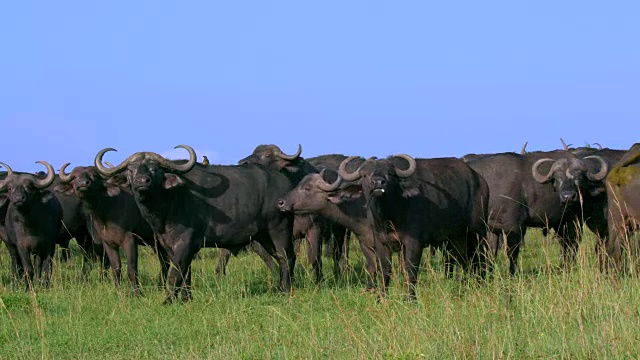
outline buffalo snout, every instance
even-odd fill
[[[574,202],[577,201],[578,197],[578,196],[577,192],[573,191],[564,191],[560,193],[561,201],[564,203]]]
[[[148,187],[151,183],[151,177],[150,177],[146,175],[139,175],[134,178],[134,185],[137,187]]]
[[[289,203],[284,198],[283,200],[282,198],[278,200],[278,207],[280,211],[291,211],[291,207]]]

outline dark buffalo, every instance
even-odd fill
[[[5,222],[7,237],[7,246],[16,248],[10,250],[11,255],[18,254],[24,270],[27,290],[33,287],[34,267],[31,256],[35,256],[35,270],[40,276],[44,270],[43,282],[45,287],[49,286],[51,276],[53,256],[55,252],[56,239],[62,225],[63,215],[60,203],[47,188],[53,183],[55,175],[53,168],[49,163],[42,161],[36,162],[42,164],[48,169],[47,176],[43,179],[38,179],[34,174],[15,174],[7,164],[1,163],[7,170],[7,177],[0,182],[0,192],[7,190],[6,198],[9,202]]]
[[[493,155],[495,154],[467,154],[463,156],[460,159],[466,162],[468,162],[477,159]],[[523,155],[527,153],[526,148],[528,144],[526,141],[521,149],[520,154]]]
[[[594,155],[589,158],[599,161],[601,168],[595,173],[585,162],[568,151],[561,150],[548,152],[529,152],[524,155],[509,153],[497,154],[468,162],[469,166],[482,175],[489,185],[491,194],[489,204],[489,226],[494,234],[490,242],[497,251],[498,236],[505,233],[510,263],[510,273],[515,274],[519,251],[528,227],[553,228],[560,237],[563,248],[563,263],[568,264],[573,261],[577,247],[577,223],[580,212],[580,190],[603,179],[607,172],[606,161]]]
[[[87,228],[79,199],[75,196],[71,196],[57,193],[53,191],[54,187],[60,184],[60,179],[56,174],[53,183],[45,189],[51,191],[60,203],[63,210],[63,224],[57,237],[56,242],[61,248],[60,254],[62,261],[67,261],[69,254],[69,246],[71,238],[75,238],[78,245],[83,255],[82,274],[87,275],[91,268],[91,263],[101,258],[104,268],[108,267],[108,261],[105,255],[101,244],[93,244]],[[43,180],[47,175],[44,171],[35,172],[36,177]],[[6,177],[6,172],[0,173],[0,181]],[[30,173],[14,172],[14,174],[28,174]]]
[[[455,158],[417,159],[404,154],[382,159],[368,159],[354,172],[347,172],[345,167],[352,158],[346,158],[339,169],[340,176],[346,181],[359,181],[360,187],[351,187],[353,196],[365,195],[368,217],[374,235],[375,252],[380,263],[383,281],[382,294],[386,292],[391,273],[391,249],[399,245],[402,252],[410,298],[414,300],[417,275],[424,247],[428,245],[440,247],[447,253],[447,274],[451,274],[452,259],[467,269],[472,264],[481,266],[480,248],[484,243],[489,192],[486,182],[463,161]]]
[[[613,261],[616,266],[619,267],[621,258],[622,251],[631,245],[628,241],[628,237],[630,233],[640,230],[640,143],[636,143],[630,148],[613,168],[608,175],[606,181],[608,197],[608,209],[609,223],[608,221],[610,239],[606,244],[606,251]]]
[[[279,262],[281,290],[288,292],[291,288],[291,277],[296,261],[292,238],[293,216],[281,213],[277,207],[277,202],[292,186],[289,180],[283,175],[258,165],[249,164],[238,166],[204,166],[196,163],[196,153],[190,146],[180,145],[175,148],[183,148],[188,150],[190,157],[186,163],[178,164],[152,152],[136,152],[114,168],[108,169],[101,163],[104,153],[116,150],[111,148],[102,149],[95,157],[94,163],[101,176],[112,177],[120,173],[126,173],[126,181],[119,185],[130,187],[141,213],[150,225],[158,242],[168,253],[172,264],[169,276],[169,293],[164,303],[173,302],[182,288],[182,299],[190,299],[191,275],[190,267],[193,258],[202,247],[221,247],[236,252],[248,244],[253,237]]]
[[[300,239],[306,236],[308,243],[308,255],[317,283],[323,279],[322,268],[322,243],[333,240],[334,272],[337,277],[341,273],[340,268],[344,268],[345,264],[343,253],[346,232],[345,228],[334,223],[321,216],[307,215],[295,215],[294,220],[294,238]],[[306,174],[319,172],[316,168],[300,156],[303,148],[299,144],[298,151],[292,155],[284,154],[277,145],[258,145],[250,155],[239,161],[239,164],[257,164],[265,166],[272,170],[280,172],[289,178],[293,185],[298,184]],[[230,256],[230,252],[222,250],[218,267],[224,271],[224,267]],[[259,244],[253,244],[253,248],[265,261],[270,260],[265,251],[261,249]]]
[[[367,289],[373,289],[376,270],[373,234],[367,218],[367,209],[363,196],[351,201],[344,201],[349,196],[349,192],[340,187],[342,180],[337,173],[331,170],[323,169],[320,174],[310,174],[304,177],[300,183],[279,202],[279,206],[282,211],[292,211],[299,215],[317,214],[346,228],[356,234],[367,263]],[[335,179],[330,183],[325,180],[327,174]]]
[[[59,175],[61,183],[54,188],[56,192],[69,196],[74,195],[81,199],[87,226],[92,235],[93,241],[103,246],[110,262],[116,286],[120,286],[121,280],[121,262],[118,248],[123,248],[127,259],[127,272],[135,295],[141,295],[138,279],[138,261],[137,244],[151,245],[156,252],[160,261],[161,271],[159,282],[163,286],[169,267],[168,256],[162,247],[156,246],[151,228],[140,213],[133,196],[128,188],[123,189],[119,184],[126,182],[124,176],[120,174],[105,180],[98,172],[94,166],[82,167],[75,167],[70,174],[65,174],[65,169],[71,164],[67,163],[60,168]]]

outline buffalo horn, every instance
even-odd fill
[[[285,154],[280,150],[276,153],[277,156],[282,159],[287,160],[294,160],[298,158],[301,154],[302,153],[302,149],[301,144],[300,145],[299,143],[297,152],[293,155],[289,155]]]
[[[52,166],[52,165],[45,161],[38,161],[35,163],[44,165],[47,169],[47,176],[43,179],[36,179],[34,182],[34,186],[39,189],[42,189],[47,187],[53,183],[55,176],[55,171]]]
[[[358,168],[355,172],[351,173],[348,173],[346,169],[347,164],[353,160],[357,158],[359,158],[359,156],[349,156],[341,162],[338,169],[338,173],[341,178],[346,181],[354,181],[360,178],[361,176],[360,172],[360,168]]]
[[[535,180],[540,183],[546,183],[551,177],[553,173],[554,168],[553,164],[547,175],[543,175],[539,173],[538,169],[540,165],[544,163],[549,162],[555,163],[556,160],[547,158],[537,160],[533,165],[532,168],[532,174]]]
[[[606,161],[601,157],[597,155],[592,155],[582,158],[585,159],[589,159],[589,158],[598,160],[601,164],[601,167],[599,172],[595,173],[590,172],[590,171],[586,173],[587,178],[592,181],[598,181],[602,180],[607,176],[608,170],[608,165]]]
[[[567,151],[569,150],[569,148],[565,142],[561,137],[560,139],[563,145],[564,150]]]
[[[318,187],[322,190],[326,192],[331,192],[336,190],[340,185],[342,181],[342,178],[338,175],[336,180],[332,183],[327,183],[324,179],[324,174],[326,170],[327,169],[323,169],[319,174],[322,181],[318,183]]]
[[[4,166],[6,168],[7,172],[7,176],[4,180],[0,181],[0,190],[3,190],[5,186],[5,183],[9,177],[9,176],[13,174],[13,171],[10,166],[5,163],[1,162],[0,161],[0,165]]]
[[[65,169],[71,164],[69,163],[65,163],[59,170],[59,177],[61,182],[67,183],[71,181],[72,179],[71,173],[69,174],[65,174]]]
[[[397,167],[395,167],[395,172],[398,177],[405,178],[409,177],[414,174],[417,166],[416,167],[416,162],[414,158],[406,154],[397,154],[399,155],[395,155],[395,157],[405,159],[409,164],[409,165],[408,169],[404,170],[402,170]]]
[[[528,142],[525,142],[522,148],[521,149],[521,153],[519,154],[523,155],[526,154],[526,148],[528,144]]]
[[[176,173],[185,173],[191,170],[195,165],[197,160],[197,156],[194,149],[187,145],[178,145],[173,148],[175,149],[182,148],[187,150],[190,156],[189,160],[185,164],[179,165],[174,163],[158,154],[151,152],[145,154],[157,161],[163,167],[172,171]]]

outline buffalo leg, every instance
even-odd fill
[[[123,246],[127,259],[127,272],[130,282],[134,296],[142,296],[139,282],[138,265],[138,248],[135,239],[131,236],[127,236],[124,242]]]
[[[406,238],[403,241],[403,253],[404,269],[406,273],[406,278],[405,280],[408,287],[408,296],[410,301],[416,300],[416,290],[417,278],[421,259],[423,252],[423,246],[419,245],[419,242],[414,239]]]
[[[42,262],[42,271],[44,275],[43,280],[43,286],[47,289],[50,285],[50,283],[52,275],[53,257],[55,253],[55,245],[53,248],[49,249],[48,253],[44,254],[44,258]]]
[[[332,250],[332,257],[334,261],[334,275],[336,278],[340,277],[342,273],[346,272],[346,265],[344,249],[346,228],[341,227],[337,228],[333,226],[333,238],[331,241],[334,245]],[[328,236],[332,236],[331,232]]]
[[[121,280],[121,262],[119,253],[118,249],[113,247],[106,243],[105,242],[104,247],[105,251],[109,259],[114,279],[115,286],[120,288]]]
[[[222,248],[220,248],[219,256],[218,257],[218,261],[215,268],[215,274],[219,274],[226,275],[226,267],[230,258],[232,254],[230,250]]]
[[[26,292],[33,289],[34,269],[31,257],[30,250],[22,248],[18,248],[18,252],[25,272]]]
[[[267,252],[275,253],[280,268],[280,290],[288,294],[291,290],[291,286],[296,260],[296,254],[294,250],[294,245],[292,239],[292,224],[293,220],[287,220],[283,219],[277,224],[273,224],[269,227],[268,234],[262,244]]]
[[[570,223],[555,230],[560,235],[560,239],[562,247],[562,266],[566,269],[570,268],[574,264],[578,249],[578,239],[577,230],[573,223]]]
[[[176,299],[179,292],[182,292],[184,298],[186,294],[188,297],[190,293],[188,276],[190,272],[191,264],[198,250],[190,247],[190,243],[198,243],[194,240],[191,241],[187,240],[179,242],[178,246],[173,249],[171,260],[174,266],[170,268],[169,279],[169,292],[164,301],[165,304],[170,304]]]
[[[274,262],[273,258],[260,243],[254,240],[255,241],[251,241],[251,246],[252,248],[265,263],[272,273],[276,273],[278,269],[278,265]]]
[[[369,237],[364,237],[361,239],[359,239],[359,244],[365,258],[366,264],[367,279],[367,283],[365,291],[370,291],[375,289],[375,284],[377,271],[376,260],[376,253],[373,246],[373,240]]]
[[[322,252],[322,234],[318,224],[314,223],[306,232],[306,236],[308,243],[308,258],[311,264],[312,269],[314,273],[316,283],[322,282],[323,277],[322,264],[322,260],[321,256]]]
[[[69,260],[70,256],[70,238],[69,240],[67,233],[63,235],[63,239],[59,238],[57,242],[59,244],[60,248],[60,258],[61,262],[66,262]]]
[[[510,275],[515,275],[517,270],[518,263],[518,259],[521,245],[526,234],[526,229],[522,229],[521,231],[516,231],[508,233],[506,237],[507,247],[507,255],[509,259],[509,271]]]
[[[10,254],[12,274],[16,280],[20,281],[24,275],[24,268],[17,248],[15,245],[6,243],[9,254]]]
[[[160,246],[156,246],[155,251],[159,261],[160,267],[160,273],[158,279],[158,287],[163,288],[165,287],[170,267],[170,262],[169,257],[165,249]]]
[[[389,247],[385,245],[380,243],[380,241],[376,239],[375,253],[380,267],[380,270],[382,283],[380,287],[380,298],[384,297],[390,284],[391,274],[391,251]]]

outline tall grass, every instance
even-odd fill
[[[464,277],[444,278],[442,256],[430,257],[426,251],[419,277],[417,302],[406,301],[402,275],[394,258],[394,275],[388,297],[380,303],[373,294],[363,292],[365,284],[364,261],[354,241],[350,261],[351,271],[343,278],[333,278],[331,260],[325,259],[325,281],[319,285],[314,284],[303,249],[299,257],[292,294],[280,294],[276,289],[278,281],[255,254],[243,254],[230,260],[227,276],[213,275],[217,250],[203,250],[193,265],[194,300],[190,302],[162,306],[163,292],[154,286],[159,267],[149,249],[142,248],[140,265],[144,297],[133,298],[125,276],[122,288],[115,289],[110,273],[103,281],[96,266],[86,281],[81,279],[79,254],[75,247],[71,262],[55,264],[52,287],[27,294],[22,285],[10,282],[7,251],[0,252],[0,358],[75,358],[121,359],[142,358],[286,359],[293,358],[359,359],[380,358],[400,359],[499,358],[572,358],[601,359],[636,358],[640,355],[640,285],[636,276],[609,278],[597,270],[593,234],[584,234],[576,266],[569,271],[560,270],[560,247],[555,239],[543,237],[538,230],[530,230],[522,252],[518,276],[509,277],[506,256],[499,256],[493,275],[484,284]]]

